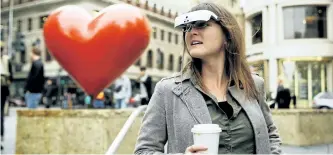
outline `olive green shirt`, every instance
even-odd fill
[[[222,130],[220,134],[219,143],[219,149],[218,154],[255,154],[255,143],[254,132],[250,121],[245,112],[240,105],[236,101],[232,99],[231,94],[227,93],[227,102],[218,102],[216,98],[213,95],[205,93],[198,85],[194,85],[200,91],[204,98],[206,102],[213,124],[218,124]]]

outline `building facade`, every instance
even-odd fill
[[[16,68],[14,77],[19,84],[20,89],[23,89],[24,81],[30,69],[30,62],[29,53],[32,49],[33,46],[38,46],[42,51],[42,59],[44,63],[45,73],[46,77],[54,77],[61,76],[69,78],[67,74],[52,57],[48,51],[48,49],[44,42],[43,35],[43,25],[50,13],[54,10],[65,5],[74,5],[79,6],[94,14],[100,10],[110,5],[120,3],[128,3],[138,7],[146,14],[152,27],[152,31],[150,43],[146,50],[137,61],[137,62],[128,68],[125,74],[126,74],[132,79],[137,79],[140,66],[146,66],[148,74],[150,74],[155,82],[164,77],[169,76],[180,70],[180,63],[183,49],[182,32],[174,29],[174,19],[177,14],[177,12],[164,8],[157,8],[155,4],[149,4],[147,0],[143,3],[139,1],[129,0],[46,0],[14,0],[13,15],[13,27],[14,41],[16,34],[20,34],[24,36],[23,41],[25,45],[25,50],[19,50],[15,52]],[[2,16],[1,24],[2,28],[8,27],[9,19],[8,21],[10,5],[9,0],[1,0],[1,18]],[[21,94],[23,90],[20,90]]]
[[[266,80],[266,92],[276,92],[277,86],[277,82],[280,78],[284,80],[284,85],[290,88],[292,94],[296,96],[298,103],[303,103],[310,106],[314,96],[321,92],[328,91],[333,91],[333,0],[251,0],[251,2],[247,1],[243,8],[245,16],[245,20],[246,44],[248,60],[255,69]]]
[[[244,0],[191,0],[191,6],[194,6],[200,3],[207,2],[212,2],[217,4],[225,8],[231,13],[232,13],[238,22],[240,26],[243,30],[243,31],[245,30],[244,27],[244,14],[241,6]]]

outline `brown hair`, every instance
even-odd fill
[[[217,15],[219,19],[219,23],[225,35],[224,38],[227,43],[224,54],[225,54],[224,71],[229,79],[228,83],[231,85],[232,81],[236,85],[237,89],[244,89],[247,97],[252,97],[258,100],[258,92],[255,86],[254,81],[251,74],[250,69],[247,63],[245,52],[245,46],[244,37],[242,32],[234,16],[228,11],[224,8],[213,3],[202,3],[190,9],[190,12],[200,10],[207,10],[211,11]],[[189,68],[194,71],[194,75],[197,80],[199,85],[204,89],[201,76],[201,70],[202,64],[201,60],[196,58],[192,58],[192,60],[183,68],[183,72]],[[184,50],[184,54],[186,50],[187,52],[185,41],[185,31],[183,34]]]
[[[32,50],[32,52],[34,55],[41,56],[41,52],[38,48],[34,47]]]

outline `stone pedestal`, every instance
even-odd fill
[[[133,110],[130,109],[126,110],[21,110],[17,111],[18,116],[17,129],[16,154],[104,154],[107,150],[132,112]],[[284,145],[304,146],[322,144],[333,144],[333,110],[329,111],[315,110],[310,109],[306,110],[291,109],[289,110],[273,110],[272,112],[274,121],[278,128]],[[133,154],[135,145],[143,114],[137,118],[137,119],[121,144],[118,150],[117,154]]]
[[[278,128],[283,144],[287,145],[304,146],[316,145],[325,144],[333,144],[333,110],[324,110],[302,109],[289,109],[287,110],[276,110],[272,111],[274,121]]]
[[[18,118],[17,127],[16,154],[105,154],[107,150],[119,132],[125,122],[133,110],[21,110],[17,112]],[[119,148],[117,154],[128,154],[133,153],[136,140],[141,122],[142,116],[139,116],[127,134],[123,142]]]

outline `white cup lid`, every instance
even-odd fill
[[[196,133],[218,133],[222,131],[218,124],[196,124],[198,125],[194,125],[194,126],[191,131],[191,132]]]

